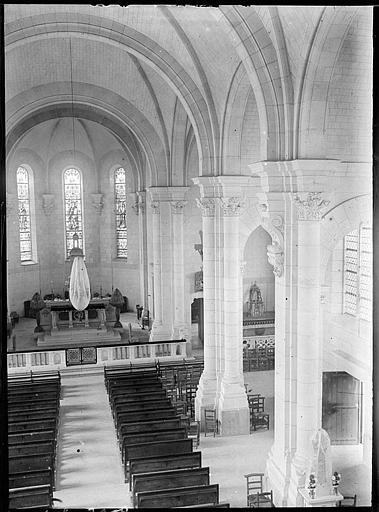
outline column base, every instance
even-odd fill
[[[245,435],[250,435],[250,413],[245,389],[242,383],[234,382],[228,382],[222,381],[218,405],[218,418],[220,425],[220,433],[222,436]]]
[[[162,342],[167,341],[173,339],[172,337],[171,330],[167,325],[161,324],[157,324],[157,325],[153,323],[152,329],[150,333],[149,342],[162,341]]]
[[[286,458],[278,456],[275,450],[275,446],[273,446],[270,451],[266,465],[265,473],[267,478],[267,490],[272,490],[274,503],[276,507],[287,507],[288,493],[288,489],[290,477],[290,461],[286,460],[290,457],[286,457]]]
[[[216,407],[216,396],[217,382],[216,377],[209,377],[203,372],[200,378],[199,385],[196,393],[195,400],[195,419],[200,422],[200,427],[201,431],[204,431],[205,420],[204,415],[204,409],[212,409]]]

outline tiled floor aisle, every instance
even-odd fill
[[[69,376],[62,372],[62,396],[60,412],[60,429],[58,438],[56,488],[53,498],[59,498],[62,502],[55,502],[55,508],[94,507],[131,507],[128,485],[124,483],[120,454],[117,444],[116,435],[105,387],[102,372],[100,373],[85,373]]]

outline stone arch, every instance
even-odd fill
[[[358,7],[339,6],[339,7],[328,6],[324,10],[319,20],[315,33],[303,76],[299,86],[299,95],[298,108],[295,118],[295,122],[298,127],[296,135],[297,158],[323,157],[319,149],[325,147],[325,123],[329,89],[337,59],[343,42],[350,24],[356,14]]]
[[[232,43],[245,68],[255,95],[259,113],[261,140],[261,160],[278,160],[290,158],[291,154],[285,142],[285,133],[292,130],[291,119],[285,112],[284,106],[285,102],[283,94],[283,88],[288,88],[288,82],[291,78],[286,79],[281,76],[280,58],[271,38],[258,15],[255,11],[248,19],[250,27],[239,10],[241,6],[220,6],[219,10],[221,14],[215,14],[227,33],[231,35]]]
[[[243,136],[246,129],[246,123],[251,127],[252,121],[246,118],[247,105],[250,97],[254,95],[244,67],[240,64],[237,68],[231,81],[224,111],[221,135],[221,153],[222,157],[221,166],[221,174],[239,174],[243,173],[240,167]],[[259,153],[256,158],[259,159]],[[258,117],[258,125],[259,123],[259,115]],[[254,160],[251,157],[250,161]]]
[[[193,125],[199,152],[200,174],[209,175],[215,174],[215,161],[213,147],[212,126],[207,105],[202,94],[192,79],[177,61],[164,49],[151,39],[132,28],[112,20],[91,15],[72,13],[56,13],[48,15],[34,15],[24,19],[24,28],[20,29],[17,22],[12,22],[7,25],[5,30],[6,45],[8,49],[17,44],[26,44],[29,39],[35,40],[54,34],[58,37],[67,37],[67,33],[72,33],[79,37],[84,34],[86,38],[92,38],[98,41],[104,41],[121,47],[145,62],[155,70],[173,89],[182,102]]]
[[[112,150],[102,157],[101,161],[99,162],[100,178],[100,182],[105,184],[109,187],[110,179],[110,171],[118,166],[122,166],[124,160],[132,171],[133,185],[133,190],[130,192],[136,192],[136,190],[139,190],[140,176],[140,170],[134,157],[131,152],[124,152],[120,150]]]
[[[155,186],[164,184],[159,183],[158,169],[165,168],[166,163],[164,150],[161,140],[147,119],[127,101],[116,94],[102,88],[87,84],[75,84],[77,101],[74,105],[75,115],[101,124],[110,130],[125,149],[125,141],[130,141],[130,131],[140,143],[134,147],[141,146],[149,163],[149,167],[152,171],[149,180]],[[57,95],[58,84],[49,84],[49,86],[41,86],[33,89],[33,97],[25,98],[24,108],[16,111],[16,105],[22,103],[22,98],[17,97],[14,102],[9,105],[9,114],[7,126],[7,137],[6,141],[7,153],[11,152],[17,141],[30,129],[37,124],[53,118],[64,117],[71,117],[72,113],[71,99],[68,94],[62,101],[62,95]],[[104,97],[108,99],[107,103],[102,102]],[[37,103],[39,107],[32,107]]]
[[[336,245],[344,236],[355,229],[357,229],[362,222],[367,223],[371,225],[372,221],[370,207],[370,198],[369,194],[364,194],[347,200],[335,206],[323,216],[321,223],[321,236],[320,240],[321,246],[321,284],[324,283],[327,272],[327,266]]]

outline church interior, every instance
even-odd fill
[[[217,7],[159,5],[9,4],[4,6],[5,61],[8,480],[10,508],[225,508],[371,506],[372,478],[372,42],[373,7],[366,6],[221,5]]]

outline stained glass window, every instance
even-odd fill
[[[64,193],[65,215],[65,227],[66,249],[66,257],[69,258],[71,250],[73,246],[73,237],[75,233],[78,235],[78,246],[83,249],[83,234],[82,211],[82,194],[81,177],[80,173],[77,169],[71,168],[64,171]]]
[[[372,302],[372,229],[368,226],[362,225],[359,230],[354,231],[345,236],[344,241],[344,297],[343,312],[349,314],[362,318],[366,320],[371,320]]]
[[[119,168],[115,170],[114,179],[115,210],[116,232],[116,253],[118,258],[127,258],[128,253],[127,242],[127,223],[126,200],[126,173],[124,168]]]
[[[21,261],[32,261],[32,244],[31,221],[30,198],[30,178],[28,170],[25,168],[20,166],[17,170],[17,189],[18,201],[19,223],[20,245],[20,249]]]

